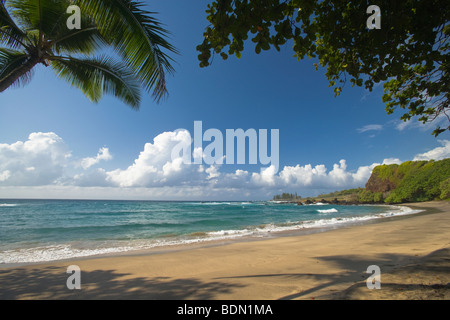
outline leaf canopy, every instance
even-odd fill
[[[204,33],[204,40],[197,48],[201,67],[209,66],[213,55],[220,54],[224,60],[233,55],[240,57],[250,38],[256,53],[273,48],[277,50],[288,43],[292,45],[294,56],[299,60],[306,58],[316,58],[316,69],[320,66],[326,68],[326,76],[336,95],[339,95],[348,79],[352,86],[362,86],[371,91],[376,83],[383,83],[384,89],[383,101],[388,115],[398,109],[405,109],[401,119],[406,121],[414,117],[423,122],[430,122],[439,117],[446,117],[446,124],[444,128],[436,127],[433,133],[436,136],[450,128],[449,108],[450,68],[450,2],[446,0],[407,0],[403,1],[381,0],[376,3],[381,11],[381,29],[368,30],[367,21],[370,16],[366,11],[371,2],[356,0],[338,0],[330,1],[308,0],[214,0],[208,7],[206,11],[209,24]]]

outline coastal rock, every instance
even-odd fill
[[[339,204],[340,203],[338,199],[336,198],[335,198],[329,203],[334,204]]]

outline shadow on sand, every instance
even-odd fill
[[[293,283],[304,284],[304,290],[280,297],[280,300],[300,299],[314,296],[324,299],[350,299],[354,300],[362,298],[367,299],[407,299],[411,298],[418,299],[448,299],[450,295],[450,247],[436,251],[420,259],[416,256],[412,255],[384,254],[378,256],[376,260],[368,260],[355,255],[317,257],[318,260],[327,263],[332,269],[336,268],[343,271],[335,274],[329,273],[324,274],[306,273],[259,274],[233,277],[227,278],[277,278],[290,281]],[[367,267],[374,264],[379,266],[381,270],[381,286],[383,290],[369,290],[365,282],[372,274],[366,273]],[[348,289],[339,291],[334,288],[341,287],[346,284]],[[412,296],[408,297],[407,291],[411,291]],[[395,295],[396,291],[401,292],[401,295]],[[219,280],[225,278],[215,278]],[[392,284],[389,280],[393,280]]]
[[[164,277],[147,278],[143,277],[134,277],[130,274],[109,270],[95,270],[81,273],[81,290],[70,290],[65,286],[69,276],[64,267],[31,267],[0,270],[0,300],[17,299],[156,299],[191,300],[215,300],[219,295],[233,298],[233,294],[246,287],[268,279],[275,283],[297,283],[302,290],[278,298],[284,300],[314,297],[328,299],[358,299],[362,297],[372,299],[422,299],[448,299],[450,295],[450,248],[445,248],[434,252],[422,258],[412,255],[384,254],[378,256],[376,260],[371,260],[355,255],[315,257],[319,263],[324,263],[332,270],[341,270],[337,273],[282,273],[239,275],[228,277],[217,277],[208,282],[193,278],[176,279]],[[369,290],[366,286],[366,279],[371,275],[366,272],[367,267],[374,264],[381,268],[381,290]],[[259,291],[251,299],[261,299]]]
[[[203,282],[195,278],[177,279],[172,279],[165,277],[146,278],[140,277],[127,278],[128,274],[115,272],[114,270],[98,270],[87,272],[81,271],[81,290],[69,290],[65,284],[70,274],[66,274],[66,269],[58,267],[23,268],[0,270],[0,300],[31,299],[145,299],[172,299],[176,300],[189,299],[213,299],[216,293],[229,293],[232,289],[241,287],[237,284],[223,283],[218,281],[210,282]]]

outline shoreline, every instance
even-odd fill
[[[267,230],[258,228],[252,231],[252,229],[232,230],[232,234],[227,234],[227,230],[222,230],[225,234],[215,237],[209,237],[207,232],[200,232],[206,237],[194,238],[186,238],[182,240],[175,239],[164,242],[144,245],[144,247],[135,247],[131,244],[125,244],[105,249],[112,249],[111,251],[91,254],[83,254],[76,256],[36,261],[28,261],[0,263],[0,269],[21,267],[25,266],[93,259],[108,257],[158,254],[207,247],[215,247],[239,242],[262,241],[282,237],[300,236],[309,234],[320,233],[342,228],[381,222],[412,215],[423,214],[432,209],[429,208],[417,207],[412,208],[409,204],[400,205],[386,204],[359,204],[355,206],[383,207],[387,209],[381,213],[357,217],[341,217],[329,219],[325,218],[325,224],[322,224],[323,220],[306,220],[299,223],[294,223],[290,226],[276,226]],[[417,210],[420,212],[392,212],[391,209],[398,210],[398,207],[404,207],[413,211]],[[103,250],[95,248],[92,250]],[[44,251],[46,247],[42,247]],[[317,204],[310,204],[314,206]],[[218,233],[214,231],[211,233]]]
[[[419,213],[391,218],[375,219],[375,223],[369,223],[347,226],[318,233],[280,236],[246,241],[241,239],[219,243],[145,252],[96,257],[88,257],[5,268],[0,268],[0,299],[234,299],[362,299],[366,298],[384,299],[408,293],[407,299],[413,298],[450,299],[448,261],[450,246],[450,202],[436,201],[401,205],[426,211]],[[397,271],[404,267],[409,273],[419,271],[421,282],[416,284],[417,290],[396,291],[394,283],[404,278]],[[367,265],[379,264],[382,274],[382,290],[368,290],[364,281],[370,275],[365,273]],[[68,265],[79,265],[82,273],[81,290],[68,290],[66,286],[67,277],[66,270]],[[427,265],[431,258],[434,266],[444,265],[436,273],[431,269],[425,272],[421,268]],[[385,281],[389,281],[389,286],[384,286]],[[416,291],[422,295],[414,296]]]

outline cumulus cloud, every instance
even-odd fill
[[[276,174],[276,166],[272,165],[266,168],[262,169],[261,169],[260,173],[253,173],[251,178],[253,182],[257,185],[262,186],[275,186],[277,183],[278,178]]]
[[[208,181],[210,179],[218,178],[220,176],[219,167],[214,165],[211,165],[210,167],[205,170],[205,171],[208,175],[207,177]]]
[[[18,141],[12,144],[0,144],[0,184],[5,185],[20,185],[24,186],[52,184],[63,175],[64,169],[68,164],[71,154],[63,140],[56,134],[52,132],[44,133],[38,132],[36,133],[31,133],[26,141]]]
[[[361,166],[354,172],[347,170],[346,160],[341,159],[339,163],[333,165],[333,169],[329,171],[324,164],[313,166],[309,164],[302,166],[298,165],[294,166],[285,166],[281,172],[277,174],[272,167],[261,170],[261,173],[252,173],[252,181],[256,184],[262,187],[295,188],[329,189],[332,188],[347,188],[363,186],[369,177],[374,167],[380,164],[376,163],[369,166]]]
[[[438,141],[442,146],[443,147],[438,147],[424,153],[416,155],[413,160],[415,161],[422,160],[441,160],[450,157],[450,141],[448,140],[438,140]]]
[[[11,175],[11,172],[8,170],[6,170],[0,173],[0,182],[5,181],[9,179]]]
[[[205,189],[218,188],[264,189],[289,187],[298,188],[341,188],[363,186],[369,177],[373,168],[378,163],[367,166],[362,166],[354,170],[348,170],[346,160],[341,160],[329,170],[322,164],[312,166],[311,164],[291,166],[286,166],[279,172],[274,165],[267,167],[261,168],[259,172],[250,172],[239,169],[231,173],[225,173],[221,170],[223,165],[217,164],[207,165],[190,163],[191,156],[199,155],[202,151],[194,149],[192,153],[190,148],[192,139],[188,130],[178,130],[171,132],[164,132],[155,137],[152,142],[146,143],[143,150],[132,165],[124,169],[117,169],[110,171],[97,171],[92,174],[98,178],[99,182],[103,179],[111,186],[131,188],[176,187],[184,186],[201,187]],[[83,175],[78,175],[77,181],[91,186],[94,179],[88,179]]]
[[[122,187],[151,187],[167,185],[177,185],[191,181],[201,175],[205,175],[204,170],[198,170],[197,166],[189,164],[186,160],[192,158],[186,146],[190,146],[191,140],[190,133],[186,130],[178,130],[173,132],[165,132],[160,134],[154,138],[153,143],[146,143],[143,150],[131,166],[125,169],[118,169],[107,172],[107,180],[116,185]],[[208,175],[216,175],[209,169]]]
[[[109,151],[109,149],[105,147],[99,149],[98,154],[94,157],[87,157],[82,159],[80,165],[85,169],[87,169],[94,165],[98,163],[102,160],[107,161],[112,159],[113,158]]]
[[[225,164],[200,164],[190,163],[191,156],[201,155],[201,150],[191,150],[191,136],[187,130],[178,130],[160,133],[151,142],[146,143],[132,164],[127,167],[107,171],[103,168],[94,166],[102,161],[112,160],[112,155],[107,147],[100,148],[96,156],[74,160],[65,141],[55,133],[31,133],[26,141],[20,141],[10,144],[0,144],[0,187],[7,188],[14,186],[26,187],[37,186],[56,187],[50,190],[65,190],[71,187],[79,196],[90,193],[84,190],[93,190],[104,199],[106,194],[145,197],[146,193],[152,197],[170,199],[188,199],[190,195],[198,199],[235,197],[252,196],[270,196],[282,190],[294,190],[304,195],[312,195],[311,192],[318,192],[359,187],[363,187],[369,178],[374,167],[380,164],[402,163],[399,158],[386,158],[379,163],[374,163],[353,168],[349,168],[345,159],[336,162],[330,167],[323,164],[299,164],[292,166],[284,166],[280,171],[273,165],[251,172],[239,168],[233,172],[226,172],[228,168]],[[414,160],[444,159],[450,156],[450,140],[439,140],[441,146],[415,156]]]
[[[398,158],[386,158],[388,159],[384,159],[382,164],[390,165],[391,164],[400,164],[403,162]]]

